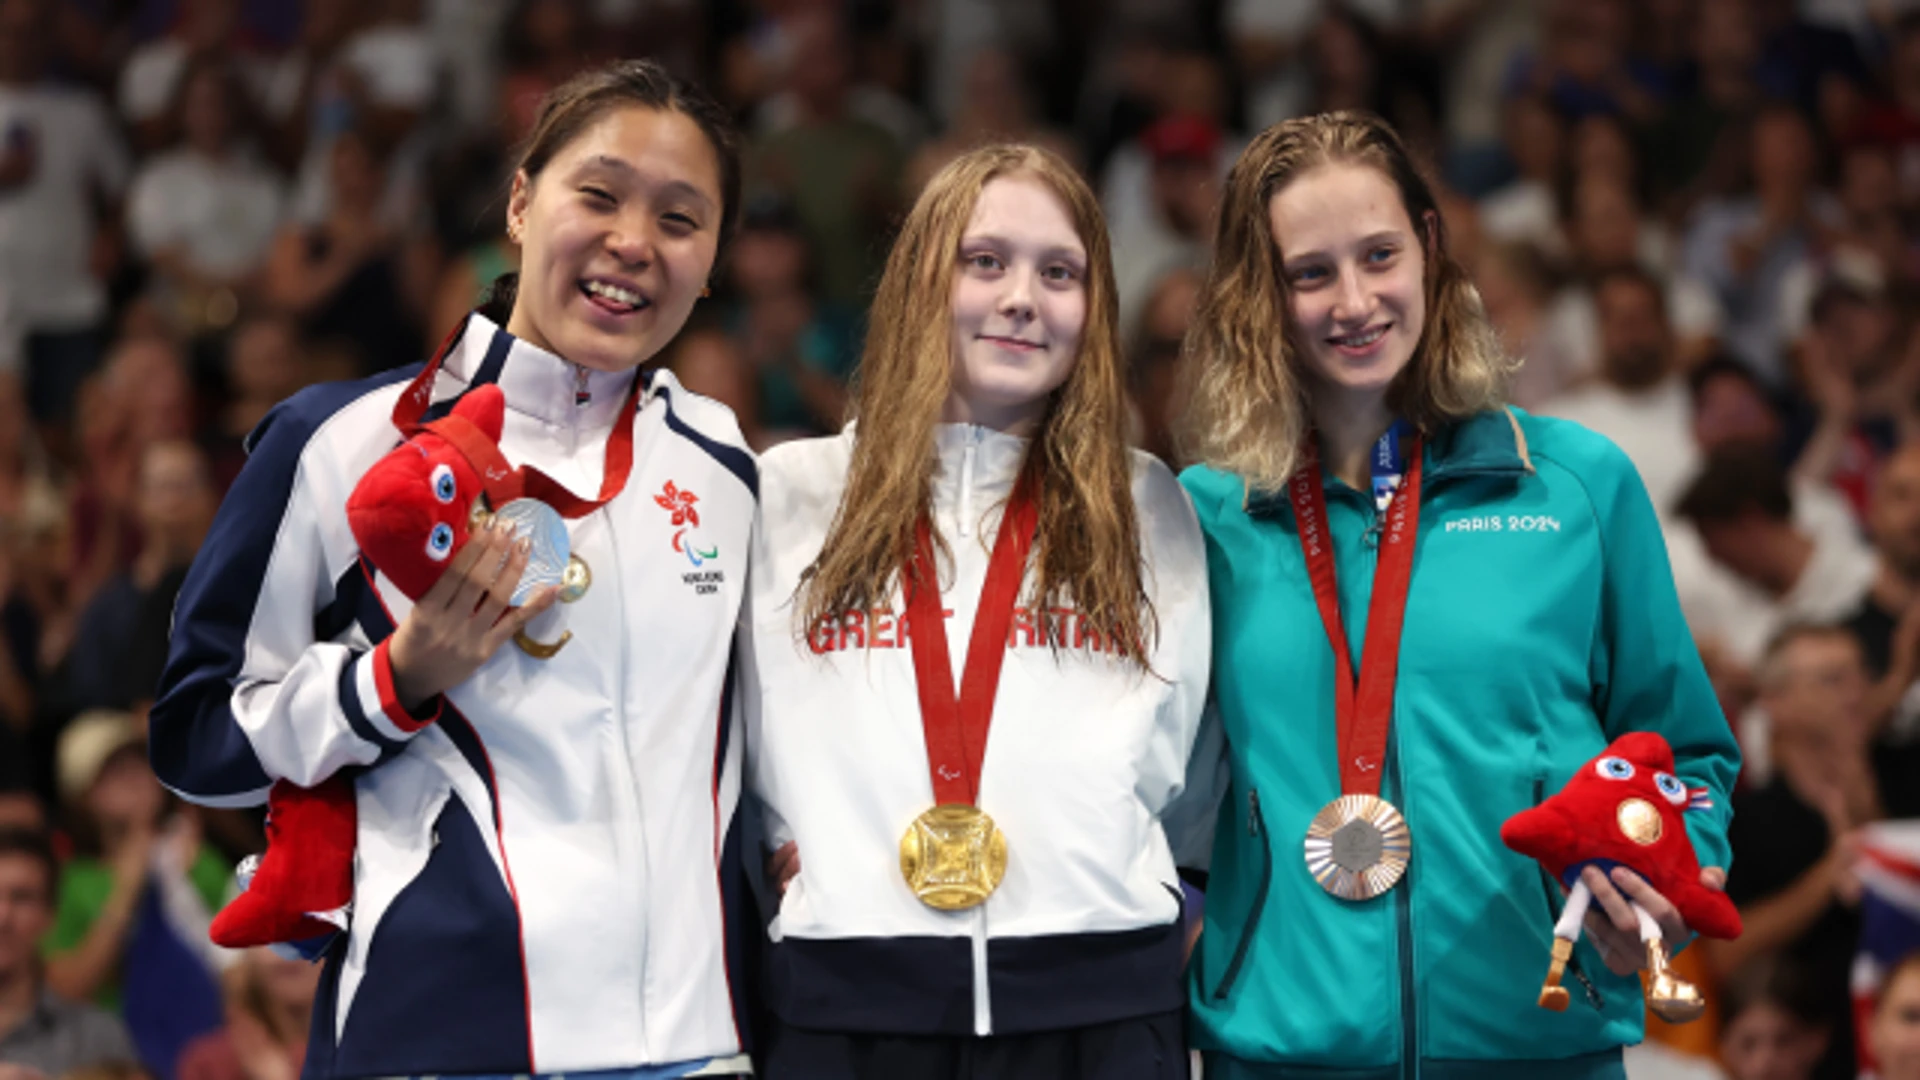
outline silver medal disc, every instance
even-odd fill
[[[514,538],[530,537],[532,541],[525,568],[511,600],[513,606],[523,605],[539,588],[562,585],[570,556],[570,539],[564,519],[549,505],[530,497],[511,500],[494,513],[496,521],[511,523],[515,526]]]

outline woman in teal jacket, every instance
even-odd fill
[[[1224,736],[1227,801],[1217,819],[1204,931],[1191,964],[1194,1041],[1208,1056],[1208,1080],[1624,1077],[1620,1048],[1642,1037],[1638,936],[1629,897],[1655,915],[1672,942],[1689,934],[1672,905],[1628,871],[1586,871],[1598,902],[1567,978],[1575,1003],[1562,1014],[1535,1005],[1561,899],[1557,884],[1499,840],[1501,822],[1554,792],[1614,737],[1630,730],[1656,730],[1672,744],[1680,776],[1725,808],[1739,757],[1679,610],[1658,522],[1632,464],[1609,441],[1580,427],[1499,406],[1509,371],[1464,271],[1449,256],[1433,193],[1387,125],[1362,114],[1332,114],[1285,122],[1258,136],[1232,170],[1221,209],[1214,266],[1188,347],[1198,375],[1192,407],[1199,464],[1184,475],[1207,539],[1214,617],[1213,738]],[[1717,887],[1728,863],[1725,809],[1688,815],[1706,882]]]

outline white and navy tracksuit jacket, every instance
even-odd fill
[[[1006,879],[984,905],[950,914],[922,905],[902,879],[899,838],[933,800],[911,650],[898,638],[899,597],[890,611],[848,613],[841,625],[798,638],[792,600],[802,572],[818,554],[843,492],[855,433],[836,437],[783,444],[761,458],[761,518],[755,534],[753,575],[741,633],[739,702],[746,720],[749,788],[763,808],[770,843],[797,840],[801,866],[769,927],[770,1007],[789,1026],[836,1032],[1000,1036],[1077,1027],[1181,1009],[1184,999],[1180,885],[1161,818],[1182,787],[1206,693],[1211,629],[1203,542],[1187,495],[1159,461],[1134,453],[1134,483],[1148,587],[1160,627],[1150,675],[1108,653],[1071,612],[1065,613],[1069,648],[1055,654],[1031,612],[1017,607],[985,752],[979,802],[1008,838]],[[1022,439],[966,424],[940,426],[933,517],[956,562],[941,575],[955,680],[962,672],[993,538],[1027,445]]]
[[[746,909],[732,914],[740,740],[731,736],[728,672],[755,508],[756,468],[727,409],[682,390],[667,372],[642,375],[630,481],[611,503],[569,524],[573,549],[589,564],[593,585],[578,603],[555,605],[529,628],[538,641],[573,638],[549,661],[507,646],[441,700],[437,720],[416,721],[396,701],[383,643],[410,604],[361,561],[343,507],[359,476],[401,439],[389,416],[415,369],[304,391],[276,408],[251,437],[250,455],[179,595],[170,658],[152,717],[151,757],[162,782],[191,800],[216,807],[259,803],[276,777],[307,785],[357,766],[359,832],[351,931],[326,959],[305,1075],[316,1078],[572,1071],[726,1057],[742,1050],[734,994],[747,988],[729,937]],[[452,345],[434,390],[436,417],[469,385],[499,382],[508,404],[502,448],[513,465],[534,464],[586,499],[599,492],[606,444],[634,375],[588,372],[513,337],[476,313]],[[667,488],[696,497],[697,526],[660,503]]]

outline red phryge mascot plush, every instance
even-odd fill
[[[483,385],[464,395],[446,418],[430,423],[379,461],[363,476],[346,504],[350,528],[364,557],[410,599],[417,600],[436,582],[477,524],[487,520],[484,492],[506,472],[498,447],[504,419],[504,396],[496,385]],[[308,790],[281,780],[270,789],[266,830],[269,844],[244,891],[215,916],[209,932],[214,943],[231,948],[301,941],[331,933],[346,926],[345,910],[352,897],[357,821],[352,780],[337,776]]]
[[[1631,869],[1672,902],[1692,929],[1711,937],[1733,939],[1742,932],[1738,912],[1728,897],[1699,883],[1700,868],[1682,817],[1688,811],[1712,808],[1706,788],[1689,789],[1675,774],[1672,751],[1663,737],[1646,731],[1624,734],[1578,772],[1560,792],[1537,807],[1512,816],[1501,828],[1502,840],[1512,849],[1537,860],[1569,888],[1568,900],[1554,931],[1553,960],[1540,996],[1540,1005],[1557,1012],[1566,1009],[1568,992],[1558,984],[1592,898],[1579,876],[1586,865],[1597,865],[1604,873],[1619,865]],[[1655,919],[1634,903],[1648,957],[1650,1007],[1667,1022],[1680,1023],[1695,1019],[1705,1007],[1696,989],[1669,973],[1667,950]]]

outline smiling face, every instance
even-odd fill
[[[581,366],[604,371],[628,370],[653,357],[682,327],[706,284],[717,254],[723,209],[719,160],[698,123],[680,112],[635,105],[618,108],[595,121],[549,159],[536,177],[516,174],[508,211],[509,230],[522,244],[520,284],[508,331]]]
[[[951,298],[953,337],[951,391],[943,418],[1025,433],[1038,422],[1050,394],[1067,380],[1077,356],[1087,318],[1087,251],[1064,202],[1044,183],[1030,176],[997,177],[984,186],[960,242]]]
[[[1425,253],[1395,185],[1379,169],[1333,162],[1305,171],[1274,195],[1268,205],[1270,230],[1282,264],[1292,341],[1320,401],[1327,395],[1379,399],[1413,356],[1426,321]]]

